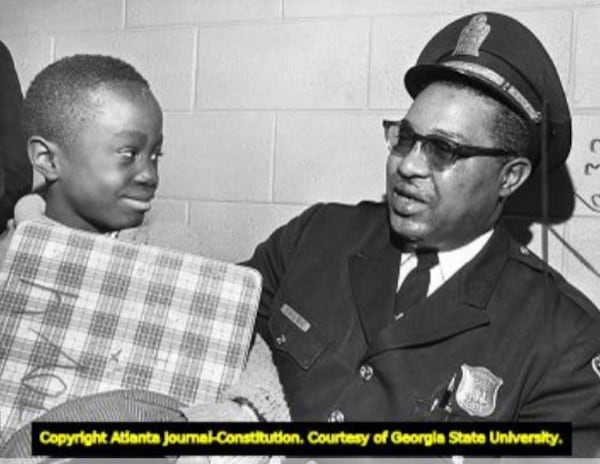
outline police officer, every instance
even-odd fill
[[[276,231],[258,247],[248,263],[262,272],[265,281],[257,327],[272,347],[294,420],[365,421],[443,420],[458,421],[572,421],[574,455],[594,456],[600,448],[600,317],[594,305],[557,273],[511,237],[499,217],[506,199],[525,183],[534,171],[563,165],[571,146],[571,120],[562,85],[549,55],[532,32],[512,18],[494,13],[478,13],[456,20],[433,37],[405,77],[406,88],[415,100],[406,115],[397,121],[384,121],[384,134],[389,148],[386,203],[363,202],[355,206],[320,203]]]

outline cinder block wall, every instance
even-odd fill
[[[410,101],[402,86],[402,77],[430,36],[448,21],[468,12],[490,9],[515,15],[539,35],[554,59],[567,90],[574,117],[574,144],[567,171],[575,192],[552,187],[553,203],[565,204],[548,231],[548,260],[600,305],[600,115],[600,67],[599,0],[169,0],[0,0],[0,37],[11,48],[24,89],[41,68],[59,57],[81,52],[111,54],[129,60],[149,79],[165,111],[166,156],[162,162],[159,199],[152,215],[191,224],[201,235],[207,256],[236,261],[249,256],[254,246],[274,229],[315,201],[357,202],[362,199],[380,199],[384,191],[385,146],[382,139],[381,117],[402,117]],[[541,255],[543,236],[538,222],[539,208],[518,200],[508,210],[514,222],[531,230],[530,247]]]

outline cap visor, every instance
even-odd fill
[[[446,80],[463,82],[471,86],[479,89],[485,93],[507,104],[520,114],[528,118],[528,116],[520,105],[497,85],[477,74],[472,73],[467,70],[453,68],[439,64],[425,64],[412,67],[406,73],[404,78],[405,86],[409,94],[414,98],[426,87],[433,82]]]

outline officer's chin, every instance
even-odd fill
[[[389,221],[392,232],[396,239],[402,242],[403,246],[410,249],[425,246],[429,228],[425,223],[416,216],[403,216],[396,213],[390,207]]]

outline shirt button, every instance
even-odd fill
[[[344,422],[344,414],[339,410],[335,410],[330,413],[330,414],[328,418],[328,422]]]
[[[286,338],[284,334],[281,334],[281,335],[275,338],[275,343],[279,346],[280,346],[286,343]]]
[[[373,376],[373,372],[374,373],[373,369],[370,365],[366,364],[360,366],[359,373],[362,379],[366,382],[370,380]]]
[[[523,246],[520,247],[520,252],[524,255],[529,255],[530,253],[527,247]]]

